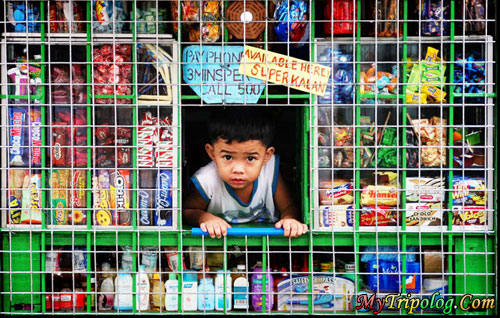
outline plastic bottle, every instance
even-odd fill
[[[150,284],[148,276],[145,269],[145,265],[139,265],[139,272],[136,278],[136,309],[141,311],[145,311],[150,309]]]
[[[101,268],[104,273],[101,276],[100,281],[98,285],[99,290],[98,301],[98,310],[111,310],[113,306],[114,302],[114,292],[115,290],[114,285],[113,278],[110,272],[111,270],[109,263],[103,263]]]
[[[133,280],[130,272],[126,271],[120,270],[115,280],[115,286],[116,296],[114,300],[114,309],[117,310],[124,311],[128,310],[132,310],[133,298],[132,294],[133,288]]]
[[[186,270],[183,275],[182,290],[182,309],[185,311],[196,311],[198,307],[197,306],[197,292],[198,288],[197,279],[197,272],[193,270]]]
[[[253,269],[254,274],[251,277],[251,290],[252,294],[251,298],[252,306],[255,311],[261,311],[263,306],[263,287],[262,285],[263,281],[262,266],[259,261]],[[266,275],[266,311],[272,308],[273,305],[272,288],[274,284],[272,276],[269,272]],[[268,272],[271,270],[267,270]]]
[[[217,275],[215,281],[215,289],[216,293],[215,298],[215,309],[218,311],[224,311],[224,296],[226,299],[226,311],[230,311],[232,308],[232,299],[231,295],[232,285],[232,279],[230,275],[223,270],[218,270]],[[226,278],[226,288],[224,293],[224,275]]]
[[[96,290],[96,279],[94,275],[92,275],[91,278],[90,282],[91,286],[91,309],[93,310],[95,307],[95,300],[96,294],[95,296]]]
[[[215,287],[213,283],[213,278],[202,278],[198,287],[198,311],[213,311],[215,308]]]
[[[160,311],[160,308],[163,308],[165,301],[165,286],[163,282],[161,282],[159,273],[154,273],[153,275],[152,288],[153,293],[152,294],[152,306],[154,310],[159,311]]]
[[[274,287],[273,285],[274,291],[274,299],[275,307],[279,306],[278,305],[278,295],[279,297],[278,290],[278,286],[281,281],[288,278],[290,276],[289,275],[286,268],[284,267],[277,271],[282,273],[277,273],[274,279]]]
[[[234,310],[247,310],[249,307],[248,293],[249,291],[249,283],[247,279],[246,270],[245,265],[241,264],[237,266],[237,273],[233,275],[234,289]]]
[[[167,281],[165,283],[165,307],[166,311],[178,311],[178,281],[175,273],[169,273],[169,277]]]
[[[63,311],[72,311],[73,307],[73,294],[71,289],[69,288],[64,288],[61,290],[60,297],[60,309]]]

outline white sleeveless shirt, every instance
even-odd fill
[[[253,188],[250,200],[248,204],[243,203],[237,196],[233,188],[223,181],[219,176],[215,162],[212,162],[198,170],[191,179],[194,185],[202,197],[208,204],[207,211],[225,220],[230,223],[266,222],[273,223],[277,221],[273,197],[277,186],[280,160],[278,155],[273,155],[271,159],[262,167],[259,177],[254,182]]]

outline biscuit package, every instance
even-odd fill
[[[434,177],[436,178],[420,177],[406,178],[406,196],[407,202],[437,202],[444,201],[445,197],[444,190],[444,178]]]
[[[354,198],[353,187],[351,180],[343,179],[333,179],[333,184],[331,180],[324,181],[320,181],[320,185],[319,196],[321,205],[340,205],[351,204]]]
[[[406,214],[406,226],[438,226],[443,225],[443,208],[442,203],[426,203],[428,204],[420,203],[408,203],[406,206],[407,209]]]
[[[320,206],[318,211],[315,217],[315,226],[321,229],[326,229],[334,227],[352,227],[355,219],[354,214],[354,209],[352,205],[336,205],[334,206]]]

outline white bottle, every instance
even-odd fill
[[[136,285],[136,309],[141,311],[145,311],[150,309],[150,284],[148,276],[145,269],[145,265],[139,265],[139,272],[137,276]]]
[[[114,300],[114,309],[122,311],[128,310],[132,310],[133,299],[132,295],[133,289],[133,280],[130,272],[120,270],[115,280],[115,288],[116,294]]]
[[[189,271],[184,271],[182,285],[182,307],[183,311],[197,311],[197,292],[198,288],[197,277],[197,272],[193,270],[187,270]]]
[[[215,290],[216,294],[215,305],[215,309],[218,311],[224,311],[224,295],[226,299],[226,311],[230,311],[232,308],[232,299],[231,295],[232,287],[232,277],[228,274],[224,274],[224,270],[218,270],[217,275],[215,281]],[[226,290],[224,293],[224,276],[226,276]]]
[[[166,311],[178,311],[178,280],[176,279],[176,275],[175,273],[171,273],[169,274],[169,278],[165,283],[165,307]]]
[[[101,275],[98,287],[99,288],[98,303],[98,310],[111,310],[114,304],[115,288],[112,275],[110,272],[111,270],[109,263],[106,262],[102,264],[102,268],[103,274]]]
[[[245,310],[249,308],[249,283],[245,273],[246,269],[245,265],[241,264],[237,266],[238,273],[235,275],[234,284],[234,309]]]

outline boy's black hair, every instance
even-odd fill
[[[210,143],[215,143],[219,138],[224,139],[227,143],[238,142],[243,142],[251,140],[260,140],[267,148],[271,145],[274,136],[273,132],[274,128],[274,124],[270,117],[266,115],[266,111],[260,107],[248,108],[234,106],[223,110],[218,110],[212,113],[209,120],[208,127],[208,134]]]

